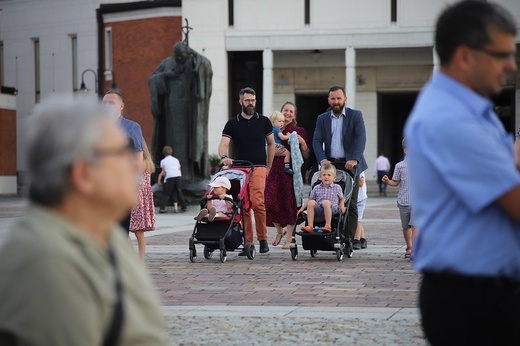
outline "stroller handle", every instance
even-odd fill
[[[353,178],[358,175],[359,175],[358,170],[358,165],[355,166],[353,170],[346,170],[344,167],[345,161],[331,161],[331,164],[335,166],[338,169],[340,169],[346,172]],[[311,167],[311,173],[314,173],[318,171],[319,164],[317,163]]]
[[[233,159],[232,167],[244,167],[249,168],[252,170],[254,169],[254,165],[252,162],[245,160],[237,160]],[[221,163],[219,166],[219,170],[223,168],[221,167],[225,166]]]

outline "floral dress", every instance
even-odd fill
[[[152,189],[150,183],[150,179],[151,175],[150,172],[144,172],[139,183],[139,197],[138,202],[131,212],[130,231],[151,231],[155,229],[155,210]]]

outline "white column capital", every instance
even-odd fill
[[[356,52],[354,47],[352,46],[348,46],[345,51],[345,62],[347,67],[355,67],[356,61]]]
[[[347,106],[351,108],[355,108],[356,94],[356,74],[355,70],[356,66],[356,53],[354,47],[350,46],[346,48],[345,53],[346,77],[345,79],[346,83],[345,90],[347,98]]]
[[[263,64],[263,107],[262,111],[264,115],[268,116],[273,110],[273,94],[274,90],[273,71],[274,60],[273,55],[273,51],[269,48],[265,48],[262,56]]]
[[[272,69],[273,67],[273,51],[269,48],[267,48],[263,50],[263,67],[264,69],[268,68]]]

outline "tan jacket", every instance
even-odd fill
[[[71,223],[46,209],[32,206],[25,217],[14,226],[11,236],[0,250],[0,332],[10,332],[17,338],[18,345],[87,346],[100,346],[111,321],[116,298],[114,272],[109,260],[107,251],[95,243],[91,236]],[[150,280],[122,231],[116,226],[111,232],[109,242],[115,254],[122,280],[124,318],[119,345],[166,345],[166,329],[157,298],[153,290]]]

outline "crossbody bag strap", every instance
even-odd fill
[[[114,251],[110,247],[108,252],[110,263],[114,272],[115,282],[116,301],[111,321],[110,322],[109,328],[105,335],[102,346],[115,346],[118,344],[121,334],[123,322],[123,308],[122,285],[121,274],[119,269],[117,263]]]

